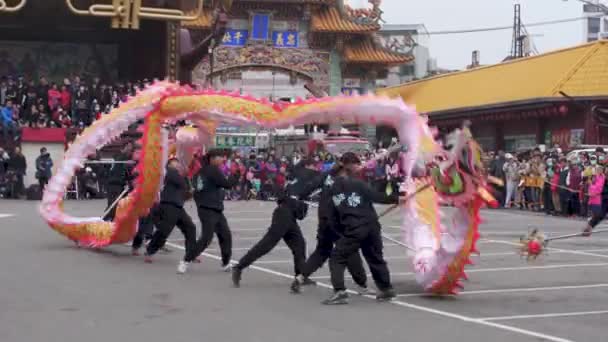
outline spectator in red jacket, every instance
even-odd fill
[[[60,91],[59,91],[56,83],[52,83],[51,87],[48,91],[48,105],[52,113],[53,112],[59,107],[60,103],[61,105],[61,100],[62,96]]]

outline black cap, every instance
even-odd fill
[[[597,147],[595,151],[597,153],[605,153],[605,149],[604,151],[603,147]]]
[[[355,153],[351,152],[345,152],[340,159],[340,162],[343,164],[357,164],[361,163],[360,159],[359,158]]]

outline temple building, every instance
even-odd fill
[[[412,54],[398,52],[382,46],[376,34],[380,29],[381,12],[379,6],[381,1],[370,1],[372,7],[365,9],[353,9],[340,0],[235,0],[229,10],[225,34],[212,54],[202,60],[192,73],[192,82],[202,84],[211,81],[216,88],[237,89],[258,97],[280,98],[300,96],[304,97],[310,94],[304,86],[332,95],[369,92],[375,88],[376,80],[386,78],[389,67],[413,61]],[[182,28],[187,29],[194,42],[197,38],[206,36],[213,24],[213,17],[210,11],[205,10],[197,20],[182,22]]]
[[[471,120],[474,135],[486,150],[505,150],[513,152],[529,149],[542,144],[548,147],[558,145],[564,149],[570,149],[580,145],[608,145],[608,41],[597,42],[497,64],[444,75],[378,90],[380,94],[403,98],[406,103],[414,105],[419,112],[428,115],[431,123],[446,132],[461,125],[464,120]]]
[[[370,1],[370,8],[353,9],[341,0],[234,0],[230,9],[224,36],[208,56],[204,57],[191,74],[191,83],[212,85],[219,89],[237,89],[244,93],[273,100],[300,97],[348,94],[363,94],[375,90],[377,80],[387,78],[389,68],[415,60],[413,54],[385,46],[377,33],[381,28],[381,18],[380,1]],[[210,33],[215,23],[211,10],[204,10],[197,20],[182,21],[182,43],[195,45]],[[361,133],[373,141],[377,139],[375,127],[360,127]]]

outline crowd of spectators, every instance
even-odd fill
[[[308,156],[300,149],[287,156],[278,156],[273,149],[262,152],[258,152],[254,150],[247,154],[236,151],[230,154],[223,167],[223,171],[227,177],[237,177],[239,181],[226,195],[226,200],[248,200],[252,199],[265,200],[272,200],[276,198],[277,191],[284,187],[290,173],[302,158],[312,158],[320,172],[326,172],[333,168],[337,157],[325,151],[319,151]],[[400,171],[395,155],[390,155],[385,158],[376,159],[376,155],[384,150],[377,150],[373,152],[369,152],[362,156],[362,160],[376,160],[372,163],[366,163],[367,167],[362,170],[361,176],[373,186],[379,190],[384,191],[389,182],[394,185],[400,178]],[[200,165],[194,164],[190,174],[195,174]]]
[[[587,217],[591,216],[601,209],[603,196],[608,195],[608,184],[604,181],[607,169],[608,158],[605,150],[601,146],[590,152],[573,153],[566,155],[558,146],[548,151],[542,152],[538,148],[518,154],[505,153],[501,151],[489,154],[488,173],[492,176],[504,180],[505,187],[498,187],[498,194],[503,207],[542,212],[551,215],[570,217]]]
[[[65,78],[61,83],[51,82],[44,77],[34,80],[24,77],[0,76],[0,123],[2,127],[3,139],[17,138],[19,127],[46,128],[55,127],[86,127],[105,113],[116,107],[130,95],[134,95],[138,89],[142,89],[149,81],[145,80],[140,82],[106,83],[97,78],[89,80],[84,80],[77,76],[71,78]]]

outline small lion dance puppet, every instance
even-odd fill
[[[545,250],[545,246],[547,242],[545,235],[538,230],[539,229],[535,229],[526,236],[520,237],[520,243],[519,252],[522,257],[525,257],[528,262],[536,260]]]

